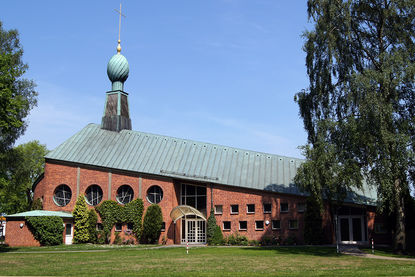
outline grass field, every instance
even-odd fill
[[[394,276],[415,275],[415,262],[407,261],[396,261],[369,259],[337,254],[334,248],[312,247],[281,247],[273,248],[231,247],[209,247],[191,248],[188,255],[184,247],[153,249],[144,247],[106,247],[90,245],[85,246],[37,248],[1,249],[0,254],[0,275],[55,275],[78,276],[83,275],[94,276],[98,275],[111,276],[129,275],[141,276],[277,276]],[[86,252],[72,252],[84,250],[101,250]]]

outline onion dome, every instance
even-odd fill
[[[124,83],[127,79],[129,75],[129,65],[127,59],[121,54],[119,53],[121,52],[120,41],[118,41],[117,54],[116,54],[112,57],[108,63],[107,70],[107,74],[112,83],[112,91],[119,90],[123,91],[123,85]]]

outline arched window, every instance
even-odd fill
[[[128,185],[122,185],[122,186],[118,188],[116,197],[117,201],[121,204],[126,204],[132,201],[134,197],[134,192],[132,188]]]
[[[61,206],[61,207],[65,206],[70,202],[72,194],[71,190],[68,185],[62,184],[55,189],[53,199],[56,205]]]
[[[147,199],[150,203],[154,204],[158,204],[163,198],[163,191],[159,186],[155,185],[149,188],[147,192]]]
[[[100,186],[94,184],[94,185],[89,186],[86,191],[86,197],[85,195],[86,201],[89,205],[94,206],[98,205],[101,201],[103,197],[103,192]]]

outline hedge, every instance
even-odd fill
[[[64,224],[62,218],[55,216],[43,216],[41,217],[26,217],[26,221],[30,230],[35,238],[42,246],[46,246],[57,245],[62,244],[63,238]]]

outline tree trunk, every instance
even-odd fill
[[[396,209],[395,207],[396,215],[396,222],[394,238],[394,251],[400,253],[404,252],[406,249],[405,223],[404,198],[402,195],[402,189],[400,185],[400,180],[396,178],[395,183],[395,193]]]

